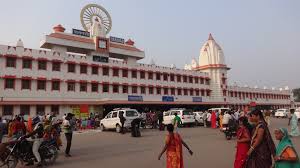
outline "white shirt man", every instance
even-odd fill
[[[211,113],[208,113],[207,116],[207,121],[210,122],[211,122]]]
[[[228,124],[230,119],[232,119],[231,115],[227,113],[225,113],[223,117],[222,124],[225,125],[223,124]]]

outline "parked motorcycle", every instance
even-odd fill
[[[15,168],[20,160],[23,163],[29,163],[33,161],[36,161],[34,154],[32,152],[32,148],[33,142],[32,142],[25,140],[16,140],[18,141],[13,141],[8,143],[2,144],[0,145],[2,145],[0,153],[1,154],[0,161],[0,167]],[[58,154],[58,152],[53,141],[44,141],[41,145],[39,149],[40,157],[41,155],[42,162],[44,165],[48,165],[52,164],[56,161]]]

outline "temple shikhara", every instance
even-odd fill
[[[40,44],[40,49],[34,49],[26,48],[26,43],[19,39],[15,46],[0,45],[0,116],[12,117],[17,114],[28,115],[41,115],[53,112],[61,115],[87,107],[87,112],[103,115],[106,110],[117,107],[134,107],[138,109],[144,108],[175,107],[202,108],[228,106],[242,109],[250,105],[274,108],[290,107],[292,98],[291,91],[286,87],[282,89],[273,89],[250,87],[228,86],[227,72],[231,69],[226,64],[223,51],[211,34],[201,48],[198,60],[194,59],[191,63],[182,69],[160,66],[153,64],[143,64],[138,62],[145,57],[145,52],[135,46],[135,42],[131,39],[126,39],[110,36],[109,33],[112,27],[112,21],[108,12],[101,6],[92,3],[83,8],[80,15],[82,30],[75,29],[66,31],[62,24],[55,26],[52,32],[44,37]]]

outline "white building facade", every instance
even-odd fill
[[[135,47],[134,42],[129,39],[125,43],[124,39],[107,36],[109,30],[103,28],[108,25],[97,16],[95,22],[91,24],[90,29],[86,31],[73,29],[71,33],[66,33],[64,28],[60,25],[53,28],[53,32],[43,38],[39,50],[26,48],[20,39],[15,46],[0,45],[0,115],[10,118],[17,114],[26,115],[42,115],[53,112],[62,115],[69,112],[73,112],[84,107],[88,107],[88,112],[103,115],[105,106],[132,105],[140,105],[146,107],[157,105],[225,106],[236,106],[244,109],[248,104],[267,105],[276,108],[290,106],[291,99],[290,90],[271,90],[246,87],[228,86],[227,72],[230,68],[226,65],[223,51],[211,35],[200,51],[199,62],[193,60],[191,65],[186,65],[185,69],[180,69],[173,67],[165,67],[152,64],[142,64],[137,62],[145,57],[144,51]]]

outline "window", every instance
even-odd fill
[[[122,72],[122,77],[126,77],[127,79],[128,75],[128,70],[127,69],[123,69]]]
[[[29,79],[22,79],[21,85],[21,89],[31,89],[31,80]]]
[[[67,83],[68,87],[67,85],[68,89],[67,87],[68,91],[75,91],[76,86],[75,83],[76,82],[69,82]]]
[[[187,76],[183,76],[183,82],[186,83],[187,81]]]
[[[96,66],[92,66],[92,74],[94,75],[98,75],[98,67]]]
[[[157,72],[156,75],[156,80],[160,80],[161,78],[161,74]]]
[[[5,79],[5,89],[14,89],[15,85],[15,79]]]
[[[36,108],[36,115],[44,116],[45,114],[45,106],[43,105],[37,105]]]
[[[71,73],[76,73],[76,65],[73,63],[69,63],[68,66],[68,72]]]
[[[104,93],[108,93],[109,91],[109,84],[103,84],[103,88],[102,88]]]
[[[115,68],[113,70],[113,76],[118,77],[119,75],[119,69]]]
[[[210,80],[208,79],[206,79],[205,82],[206,85],[210,85]]]
[[[194,94],[194,90],[192,89],[190,89],[190,96],[193,96]]]
[[[113,112],[112,114],[112,118],[117,118],[118,112]]]
[[[20,115],[24,116],[25,115],[30,115],[30,106],[28,105],[21,105],[20,108]]]
[[[22,67],[23,65],[23,69],[31,69],[32,67],[32,60],[30,59],[25,59],[21,60],[24,61],[21,63],[23,63]]]
[[[59,113],[59,105],[51,105],[51,113],[55,114],[56,115],[60,114]]]
[[[47,61],[45,60],[39,60],[38,63],[38,70],[47,70]]]
[[[137,71],[136,70],[132,70],[132,78],[137,78]]]
[[[145,71],[140,71],[140,79],[145,79]]]
[[[177,89],[177,95],[182,95],[182,89],[178,88],[180,89]]]
[[[103,76],[109,76],[109,67],[103,67],[102,71],[103,70],[102,72]]]
[[[98,83],[91,83],[91,91],[94,92],[98,92],[98,86],[99,88]]]
[[[164,81],[168,81],[168,74],[166,73],[164,73],[163,76]]]
[[[184,95],[187,96],[188,94],[188,90],[186,89],[182,90],[184,91]]]
[[[128,86],[127,85],[123,85],[122,87],[123,93],[128,93]]]
[[[171,88],[171,95],[175,95],[175,88]]]
[[[83,74],[87,74],[87,65],[80,65],[80,73]]]
[[[87,83],[80,83],[80,92],[87,92]]]
[[[162,89],[164,90],[164,95],[168,95],[168,90],[170,89],[167,88]]]
[[[132,86],[132,92],[133,94],[137,94],[137,86]]]
[[[204,84],[204,79],[202,78],[200,78],[200,83],[203,84]]]
[[[60,81],[52,81],[52,90],[58,90],[59,92],[60,88]]]
[[[156,92],[159,96],[161,93],[161,88],[156,88]]]
[[[113,85],[113,93],[119,93],[119,85]]]
[[[210,90],[207,90],[207,96],[210,96]]]
[[[3,108],[3,116],[13,116],[13,105],[4,105]]]
[[[37,90],[46,90],[46,80],[37,80]]]
[[[175,77],[174,74],[170,74],[170,81],[175,81]]]
[[[177,75],[177,82],[181,82],[181,76],[179,75]]]
[[[52,71],[60,71],[61,67],[61,63],[59,62],[52,62]]]
[[[199,78],[197,77],[194,78],[196,84],[200,83],[199,82]]]
[[[204,90],[201,90],[201,96],[205,96],[205,94]]]
[[[200,91],[198,90],[194,91],[196,92],[196,96],[200,96]]]
[[[153,94],[153,87],[149,87],[149,94]]]
[[[145,86],[141,86],[140,88],[141,90],[141,94],[146,94],[146,90]]]
[[[6,59],[6,67],[11,67],[16,68],[16,58],[8,57]]]
[[[149,72],[148,74],[148,78],[149,80],[153,80],[153,72]]]
[[[193,77],[191,75],[189,78],[189,83],[193,83]]]

